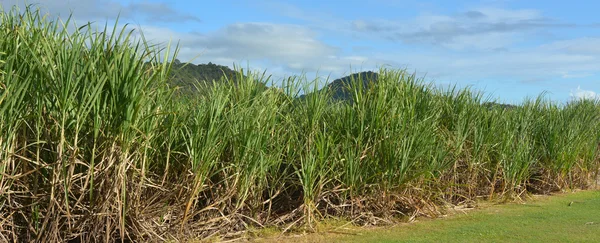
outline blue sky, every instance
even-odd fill
[[[600,20],[597,16],[600,1],[517,1],[503,0],[463,1],[407,1],[379,0],[363,1],[273,1],[269,0],[245,1],[203,1],[181,0],[176,1],[82,0],[77,1],[57,0],[39,0],[40,7],[54,15],[67,16],[72,9],[76,22],[95,21],[99,23],[112,22],[121,13],[120,24],[129,23],[138,28],[153,42],[165,43],[171,39],[181,43],[180,61],[209,62],[230,66],[237,64],[259,70],[265,69],[277,78],[306,72],[308,77],[318,76],[336,78],[357,71],[375,70],[383,66],[408,70],[438,85],[456,84],[482,90],[506,103],[518,103],[526,97],[534,97],[543,92],[548,92],[548,97],[561,103],[575,97],[600,98]],[[0,4],[6,9],[15,4],[24,5],[22,0],[0,0]]]

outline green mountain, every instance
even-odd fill
[[[378,73],[370,71],[366,71],[364,72],[356,73],[337,79],[330,83],[325,87],[316,92],[323,92],[327,90],[331,92],[331,101],[334,102],[341,101],[348,102],[352,102],[353,98],[353,90],[357,88],[356,85],[360,85],[362,82],[363,90],[365,90],[372,84],[376,83],[378,79]],[[494,102],[486,102],[482,104],[490,109],[497,107],[503,109],[514,109],[519,106]],[[312,94],[308,94],[306,95],[302,95],[299,99],[304,99]]]
[[[362,84],[362,89],[367,89],[370,84],[377,82],[378,76],[377,72],[368,71],[364,71],[366,72],[355,73],[335,80],[316,92],[323,92],[327,91],[331,92],[331,102],[343,101],[347,101],[351,102],[353,98],[353,90],[358,88],[360,88],[356,86]],[[301,95],[299,99],[304,99],[312,94]]]
[[[213,84],[224,80],[224,78],[233,82],[234,84],[237,83],[239,78],[246,78],[243,74],[238,71],[233,70],[228,67],[211,63],[205,64],[200,64],[182,63],[177,60],[172,64],[171,82],[173,85],[178,86],[181,94],[198,94],[202,93],[202,89],[208,88]],[[331,101],[336,102],[341,101],[352,102],[353,98],[353,90],[359,87],[355,86],[362,83],[363,89],[367,89],[370,84],[378,82],[378,73],[370,71],[365,71],[349,75],[335,80],[316,92],[323,92],[327,91],[331,92]],[[505,109],[513,109],[517,106],[492,102],[487,102],[483,104],[489,108],[498,107]],[[306,94],[299,97],[300,101],[313,94]],[[264,84],[260,84],[266,89],[269,89]]]
[[[246,78],[243,74],[226,66],[214,64],[210,62],[207,64],[201,64],[183,63],[176,59],[172,65],[171,80],[171,84],[180,88],[180,94],[197,94],[202,93],[202,90],[209,87],[216,82],[221,82],[225,79],[232,81],[235,85],[240,78]],[[352,100],[352,90],[356,88],[355,85],[360,79],[364,88],[368,88],[369,83],[376,82],[378,74],[371,71],[356,73],[335,80],[322,89],[316,92],[322,92],[325,90],[332,92],[332,101],[348,101]],[[301,95],[300,99],[306,98],[306,95]],[[260,85],[267,89],[266,85],[262,84]]]
[[[210,62],[207,64],[200,64],[196,65],[191,63],[182,63],[177,60],[172,64],[171,81],[172,85],[180,87],[181,92],[187,94],[199,92],[198,88],[202,88],[223,80],[225,78],[236,83],[238,78],[243,77],[243,74],[233,70],[226,66],[217,65]]]
[[[366,90],[370,84],[377,82],[378,74],[374,72],[370,71],[355,73],[333,81],[332,83],[328,84],[326,88],[331,91],[332,99],[338,101],[342,100],[347,101],[351,101],[353,97],[353,90],[359,88],[355,85],[362,85],[363,90]]]
[[[508,104],[506,104],[494,102],[486,102],[482,104],[490,109],[498,107],[498,108],[507,109],[514,109],[518,107],[519,106]]]

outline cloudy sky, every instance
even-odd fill
[[[177,0],[172,1],[156,0],[37,0],[38,6],[53,15],[66,17],[72,12],[75,20],[82,24],[92,20],[98,23],[112,23],[120,13],[120,24],[129,23],[143,31],[147,38],[156,43],[180,40],[181,50],[178,59],[198,63],[211,62],[232,67],[234,63],[256,69],[265,69],[276,77],[306,73],[309,78],[317,76],[336,78],[357,71],[375,70],[381,67],[406,69],[439,85],[471,86],[509,103],[518,103],[526,97],[534,97],[546,91],[549,98],[561,102],[567,101],[573,97],[600,98],[600,19],[597,14],[600,2],[572,0],[520,1],[500,0],[464,1],[341,0],[317,1],[302,0],[294,1],[259,0],[251,1],[221,0],[217,1]],[[5,10],[16,4],[23,6],[22,0],[0,0],[0,4]]]

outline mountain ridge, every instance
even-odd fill
[[[220,81],[224,78],[231,81],[235,84],[240,77],[245,78],[247,77],[239,71],[234,70],[226,66],[215,64],[211,62],[204,64],[183,63],[178,60],[172,63],[173,67],[173,71],[171,75],[171,83],[180,88],[180,93],[189,94],[198,94],[203,92],[198,89],[208,88],[216,82]],[[297,100],[302,100],[312,95],[327,91],[331,93],[330,102],[352,102],[353,98],[353,89],[360,88],[355,86],[358,82],[362,82],[362,89],[365,90],[371,85],[376,83],[379,77],[379,73],[371,71],[358,72],[336,79],[329,83],[324,87],[313,92],[299,96]],[[489,108],[498,107],[504,109],[513,109],[518,106],[488,101],[481,104]],[[261,83],[265,90],[270,88]]]

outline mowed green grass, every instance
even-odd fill
[[[466,213],[459,213],[448,217],[431,220],[427,220],[385,228],[370,229],[358,228],[332,230],[339,233],[312,234],[304,237],[295,237],[285,240],[295,242],[600,242],[600,191],[583,191],[580,192],[538,197],[526,202],[484,206]]]

